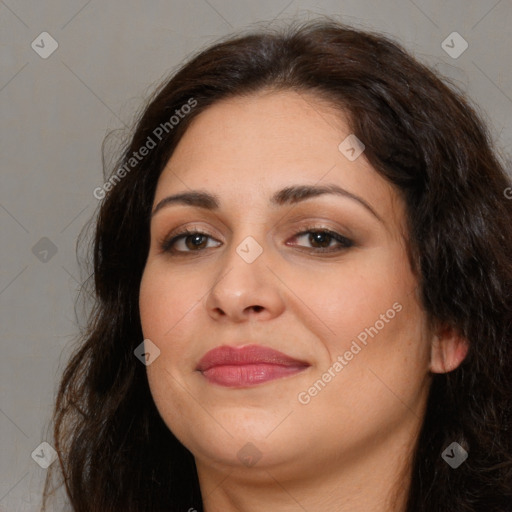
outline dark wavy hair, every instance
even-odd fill
[[[401,46],[384,36],[323,20],[276,30],[260,30],[222,40],[193,57],[151,96],[110,176],[124,167],[123,177],[112,183],[98,210],[94,240],[94,302],[78,347],[63,373],[53,419],[54,441],[61,463],[53,468],[60,473],[73,512],[139,512],[203,510],[194,459],[163,422],[152,399],[144,367],[133,353],[143,339],[138,306],[139,287],[149,248],[151,210],[158,178],[187,127],[197,115],[221,99],[254,93],[263,89],[296,91],[322,98],[348,116],[350,129],[366,145],[365,155],[376,171],[392,183],[406,205],[410,261],[419,283],[422,304],[432,324],[449,325],[469,341],[469,352],[459,368],[445,374],[433,374],[426,413],[411,463],[412,478],[406,512],[503,512],[512,502],[512,300],[512,203],[504,192],[511,184],[480,115],[459,90],[408,54]],[[455,471],[440,455],[455,440],[469,452],[469,458]],[[129,161],[150,139],[158,144],[141,159]],[[46,482],[43,511],[56,488],[51,474]],[[193,101],[198,102],[174,125],[169,119]],[[154,130],[165,125],[166,130],[157,138]]]

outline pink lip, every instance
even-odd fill
[[[211,350],[204,355],[199,362],[197,370],[212,383],[228,387],[247,387],[294,374],[304,370],[310,365],[306,362],[297,360],[273,349],[257,345],[249,345],[239,348],[224,345]]]

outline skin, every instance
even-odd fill
[[[194,119],[160,176],[153,205],[170,195],[197,189],[216,195],[221,206],[215,211],[176,203],[160,208],[151,220],[151,245],[140,288],[140,312],[144,335],[160,349],[160,355],[147,368],[150,388],[158,410],[171,431],[195,456],[205,511],[306,511],[378,512],[403,510],[410,477],[409,461],[422,421],[432,373],[454,370],[465,357],[468,344],[446,325],[431,333],[418,298],[418,285],[406,255],[405,207],[396,190],[373,169],[363,154],[352,163],[337,147],[351,132],[343,115],[328,104],[306,93],[268,91],[218,102]],[[229,388],[210,383],[196,368],[200,358],[210,349],[224,344],[238,346],[254,343],[273,348],[311,365],[303,372],[247,388]],[[335,184],[362,198],[377,215],[355,200],[330,193],[292,204],[272,205],[269,197],[286,186]],[[332,364],[345,354],[362,331],[374,325],[395,303],[402,307],[365,345],[336,373]],[[311,228],[331,230],[353,240],[354,246],[323,254],[320,247],[340,248],[335,239],[315,243],[316,238],[299,234]],[[185,226],[206,234],[198,250],[190,238],[176,241],[173,254],[162,250],[161,241]],[[264,251],[254,262],[248,264],[235,250],[250,235]],[[331,380],[304,404],[298,398],[331,368]],[[251,465],[236,455],[249,442],[257,455]]]

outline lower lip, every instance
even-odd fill
[[[216,366],[201,372],[206,379],[212,383],[228,387],[247,387],[256,385],[295,374],[305,370],[308,366],[284,366],[272,364],[259,363],[261,364],[229,365]]]

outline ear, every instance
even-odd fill
[[[469,348],[469,343],[466,338],[462,337],[453,327],[443,326],[437,329],[433,337],[431,345],[431,353],[429,369],[434,373],[447,373],[452,371],[460,365],[467,355]]]

